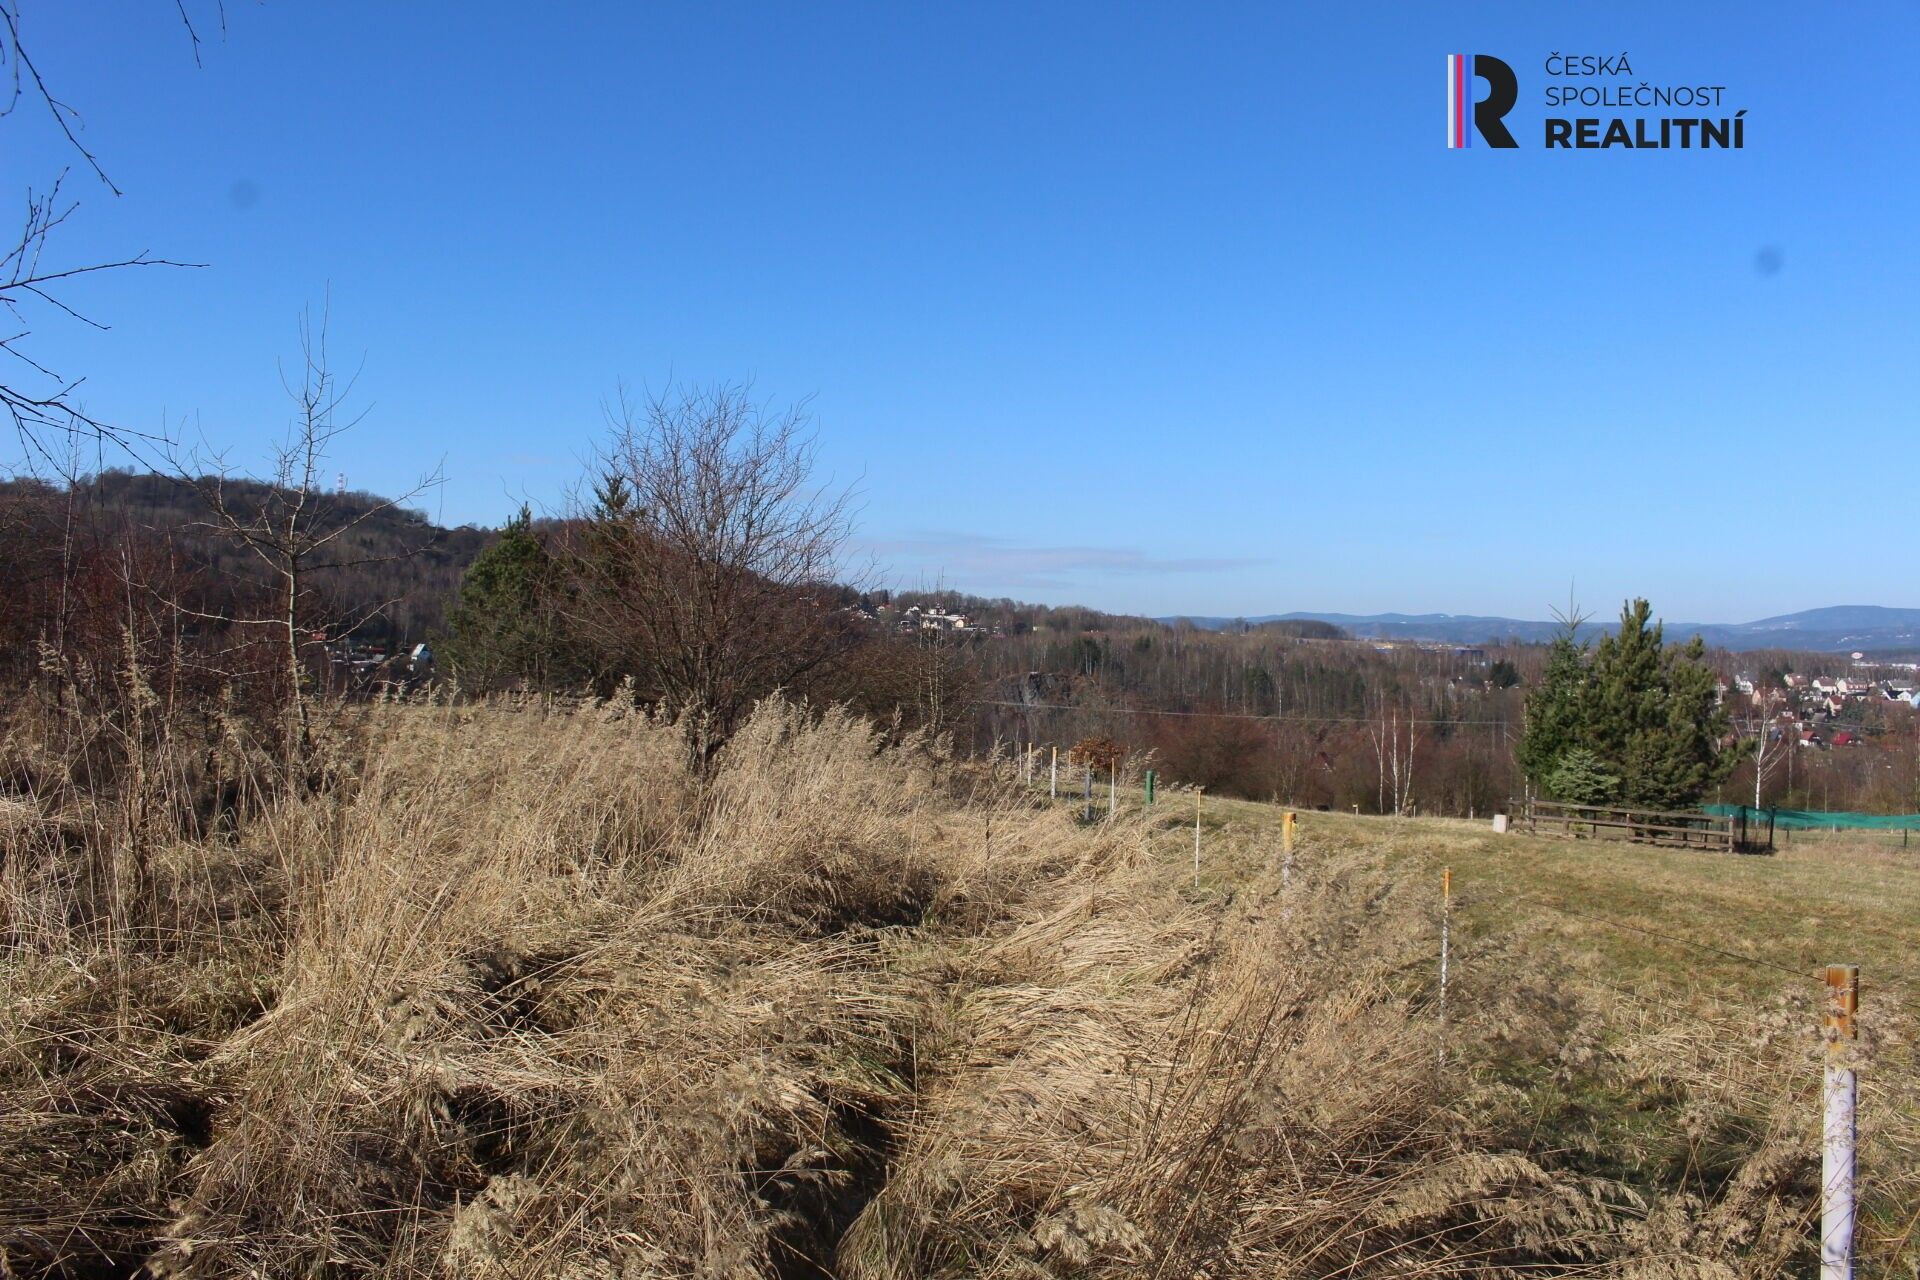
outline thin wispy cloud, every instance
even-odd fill
[[[862,540],[861,549],[895,572],[933,575],[957,589],[1008,588],[1068,588],[1105,578],[1140,578],[1218,572],[1268,563],[1264,558],[1222,557],[1158,557],[1138,548],[1079,545],[1046,546],[1025,544],[1012,539],[981,534],[923,531],[900,537]]]

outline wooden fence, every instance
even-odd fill
[[[1530,833],[1576,838],[1624,839],[1633,842],[1717,852],[1759,852],[1772,850],[1773,834],[1771,822],[1749,821],[1745,815],[1718,816],[1695,812],[1668,812],[1568,804],[1536,800],[1529,802],[1524,819]]]

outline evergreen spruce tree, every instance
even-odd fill
[[[1619,775],[1609,770],[1601,758],[1586,747],[1574,746],[1564,752],[1545,781],[1547,791],[1559,799],[1575,804],[1602,805],[1614,802],[1619,795],[1621,782]]]
[[[1584,742],[1586,731],[1586,646],[1577,640],[1578,614],[1570,615],[1551,643],[1541,681],[1526,697],[1524,728],[1515,752],[1523,774],[1535,784],[1554,794],[1548,781],[1566,752]]]

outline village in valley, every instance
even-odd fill
[[[1889,704],[1904,710],[1920,708],[1919,663],[1907,661],[1871,661],[1864,652],[1852,654],[1853,674],[1815,675],[1779,670],[1762,677],[1744,671],[1717,685],[1723,699],[1731,699],[1735,715],[1751,734],[1762,724],[1771,741],[1791,741],[1806,749],[1855,747],[1886,730],[1880,704]]]

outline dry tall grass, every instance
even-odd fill
[[[920,740],[889,744],[870,723],[765,703],[705,780],[689,776],[681,726],[607,709],[550,717],[495,708],[371,708],[339,747],[334,782],[197,837],[125,779],[111,792],[41,782],[4,810],[5,1009],[0,1026],[0,1276],[661,1277],[1700,1275],[1770,1277],[1806,1260],[1807,1135],[1771,1113],[1766,1052],[1736,1063],[1654,1025],[1613,1046],[1689,1091],[1724,1150],[1714,1186],[1677,1182],[1668,1196],[1598,1159],[1568,1159],[1524,1140],[1518,1094],[1472,1050],[1441,1071],[1431,1007],[1432,904],[1369,849],[1311,849],[1284,900],[1268,871],[1194,885],[1178,832],[1135,810],[1090,827]],[[1569,1001],[1538,1007],[1489,987],[1462,995],[1456,1037],[1580,1080],[1580,1027],[1614,1012]]]

